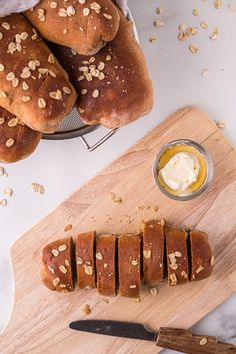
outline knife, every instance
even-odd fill
[[[156,345],[165,348],[174,350],[188,354],[215,354],[219,353],[226,354],[236,354],[236,346],[226,343],[218,341],[216,337],[209,336],[195,335],[189,331],[184,329],[161,327],[157,332],[149,330],[144,324],[138,323],[127,322],[107,320],[80,320],[69,323],[69,328],[80,331],[112,336],[143,340],[156,342]]]

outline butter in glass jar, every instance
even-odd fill
[[[189,200],[201,194],[205,190],[206,190],[213,176],[213,164],[209,154],[203,146],[193,141],[186,139],[179,139],[166,144],[161,150],[156,157],[153,166],[153,173],[156,184],[163,193],[172,199],[181,200]]]

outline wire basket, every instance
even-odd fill
[[[43,134],[43,139],[50,140],[62,140],[74,138],[79,137],[88,151],[93,151],[107,140],[116,133],[117,129],[108,130],[108,133],[96,142],[94,145],[90,146],[84,136],[94,131],[100,127],[100,124],[94,125],[85,125],[80,118],[80,116],[78,111],[75,107],[63,120],[60,124],[58,129],[55,133],[51,134]],[[127,14],[126,16],[128,20],[133,22],[133,29],[135,38],[139,42],[138,32],[133,18],[131,12],[127,7]]]

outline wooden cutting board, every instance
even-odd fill
[[[76,332],[68,329],[69,322],[78,319],[89,318],[122,320],[144,322],[152,329],[157,329],[162,326],[190,327],[229,296],[235,290],[236,276],[235,252],[236,248],[236,152],[207,114],[196,108],[184,108],[174,114],[148,134],[134,146],[80,189],[72,195],[55,210],[19,239],[13,246],[11,251],[15,280],[15,303],[11,319],[7,327],[0,337],[0,353],[58,353],[105,354],[156,353],[161,350],[152,343]],[[116,232],[120,233],[137,231],[139,222],[146,218],[159,218],[164,216],[168,222],[183,226],[197,227],[209,233],[210,240],[216,259],[215,271],[212,277],[203,281],[170,288],[165,284],[159,287],[158,295],[154,297],[150,295],[148,289],[144,289],[139,303],[132,299],[118,297],[110,299],[108,304],[94,290],[84,291],[78,290],[70,294],[60,294],[51,292],[41,285],[39,275],[40,251],[44,244],[67,235],[75,235],[79,232],[95,228],[98,233]],[[213,182],[208,190],[201,196],[189,202],[179,202],[170,200],[160,193],[153,182],[151,166],[155,155],[162,145],[176,138],[190,138],[202,144],[209,150],[214,163],[215,173]],[[122,203],[115,203],[107,197],[111,191],[122,198]],[[91,307],[91,314],[87,316],[83,314],[82,308],[87,302]],[[73,229],[66,233],[63,228],[68,224],[73,224]],[[154,204],[159,206],[158,212],[153,211]]]

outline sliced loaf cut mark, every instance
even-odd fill
[[[101,235],[96,238],[96,255],[95,253],[96,261],[96,267],[97,289],[99,294],[106,296],[116,296],[116,288],[117,290],[116,279],[117,276],[116,271],[116,242],[117,238],[113,235]]]
[[[78,288],[83,289],[83,288],[87,289],[96,288],[96,280],[95,257],[95,243],[96,231],[90,231],[90,232],[79,234],[76,239],[76,258],[77,278]]]
[[[118,242],[118,263],[119,283],[119,287],[120,295],[133,298],[138,298],[140,293],[141,287],[141,261],[140,257],[141,245],[141,239],[139,235],[127,235],[123,236],[120,236]]]
[[[144,223],[143,238],[143,266],[144,284],[149,285],[153,285],[161,283],[163,281],[164,269],[164,220],[158,221],[149,221]]]
[[[188,282],[189,272],[188,260],[187,243],[187,234],[185,230],[181,230],[174,227],[168,226],[165,228],[166,250],[168,282],[169,285],[173,286],[181,284],[185,284]]]
[[[191,230],[190,233],[191,258],[191,280],[194,281],[206,279],[208,277],[212,274],[214,267],[214,258],[212,250],[208,240],[208,235],[204,232],[197,230]]]

